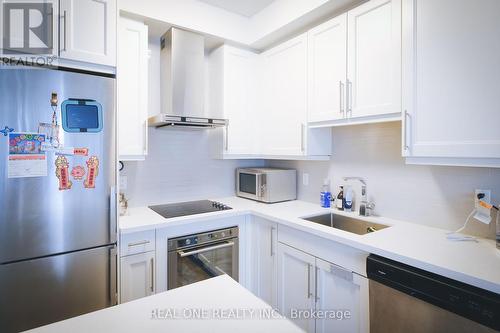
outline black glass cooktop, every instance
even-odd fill
[[[228,210],[232,209],[232,208],[221,203],[213,201],[207,200],[202,200],[198,201],[194,201],[177,203],[161,205],[149,206],[149,208],[165,218],[171,218],[183,216],[193,215],[212,212],[219,211]]]

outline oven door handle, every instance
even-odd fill
[[[234,246],[235,242],[229,241],[231,242],[226,242],[218,245],[202,248],[195,250],[187,252],[185,252],[182,250],[177,251],[180,257],[185,257],[193,255],[210,251],[223,248]]]

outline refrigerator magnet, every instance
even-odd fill
[[[88,156],[89,149],[87,148],[74,148],[73,150],[73,154],[79,156]]]
[[[72,183],[70,179],[69,178],[69,174],[68,167],[69,169],[69,164],[66,157],[61,155],[59,155],[56,159],[55,163],[56,167],[56,175],[59,180],[59,189],[60,191],[64,190],[71,189]]]
[[[84,168],[83,167],[78,165],[78,166],[73,167],[71,171],[71,176],[76,180],[82,180],[86,172]]]
[[[14,129],[9,127],[10,126],[5,126],[4,129],[0,130],[0,133],[4,134],[2,135],[4,136],[8,136],[8,134],[14,131]]]
[[[36,133],[8,133],[8,162],[7,166],[8,170],[8,178],[39,177],[47,176],[47,160],[46,153],[42,150],[42,146],[46,139],[45,135]]]
[[[102,131],[103,125],[102,105],[96,101],[84,99],[68,99],[63,102],[61,106],[62,124],[64,131],[71,133],[97,133]]]
[[[95,188],[95,180],[97,176],[99,171],[98,169],[99,165],[99,161],[97,157],[96,156],[92,156],[86,162],[88,170],[86,179],[84,182],[84,187],[87,188]]]

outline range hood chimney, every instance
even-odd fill
[[[204,47],[204,36],[173,27],[161,37],[160,66],[160,73],[161,105],[162,109],[161,114],[149,118],[149,125],[154,127],[205,128],[213,128],[227,126],[227,120],[210,118],[205,112],[204,108],[205,92],[205,70]]]

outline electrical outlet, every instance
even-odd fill
[[[484,194],[484,197],[480,200],[491,204],[491,190],[476,189],[475,191],[474,202],[476,210],[478,207],[479,209],[479,202],[478,195],[483,194]]]
[[[307,173],[303,173],[302,177],[302,181],[304,186],[308,186],[309,184],[309,174]]]

